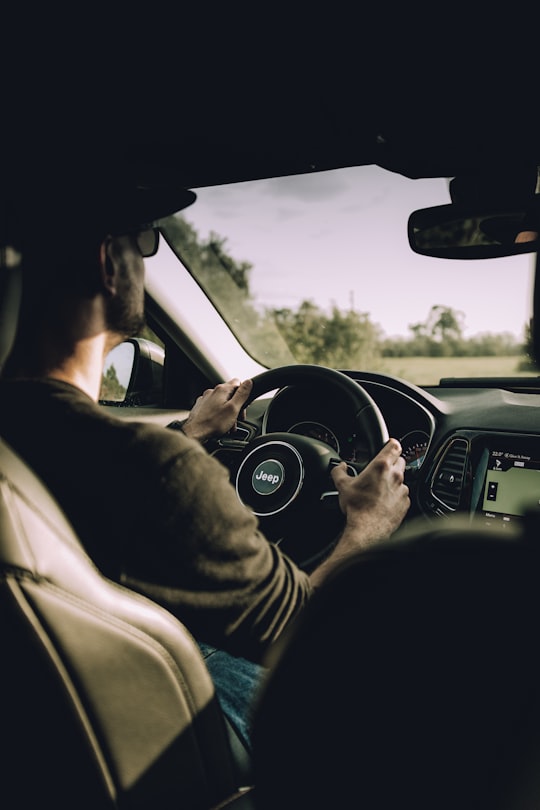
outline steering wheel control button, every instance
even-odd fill
[[[268,459],[257,465],[252,475],[252,485],[255,492],[260,495],[270,495],[276,492],[284,482],[285,476],[284,466],[278,461],[274,459]]]

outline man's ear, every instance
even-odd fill
[[[116,292],[116,273],[114,263],[111,258],[108,251],[110,243],[108,239],[106,239],[100,244],[99,253],[99,262],[101,274],[101,279],[103,286],[108,293],[112,295]]]

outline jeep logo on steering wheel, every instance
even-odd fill
[[[283,465],[278,461],[271,458],[260,463],[255,469],[252,475],[252,484],[254,491],[260,495],[266,495],[273,494],[282,484],[284,480],[284,470]]]

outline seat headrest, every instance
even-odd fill
[[[500,536],[472,527],[468,518],[436,527],[416,525],[417,536],[357,555],[318,590],[271,663],[270,672],[256,712],[253,737],[256,787],[264,799],[260,810],[351,806],[351,795],[355,806],[377,808],[402,806],[420,808],[484,807],[499,808],[538,806],[540,747],[540,696],[538,692],[540,662],[535,641],[540,604],[538,543],[512,532]],[[535,799],[529,805],[512,802],[518,793]]]

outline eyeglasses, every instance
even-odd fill
[[[129,238],[136,246],[140,254],[143,258],[147,258],[156,254],[159,246],[159,231],[158,227],[145,227],[135,230],[128,230],[120,231],[110,236],[124,236]]]
[[[134,235],[135,240],[140,253],[143,258],[147,258],[156,254],[159,244],[159,229],[156,227],[139,230]]]

